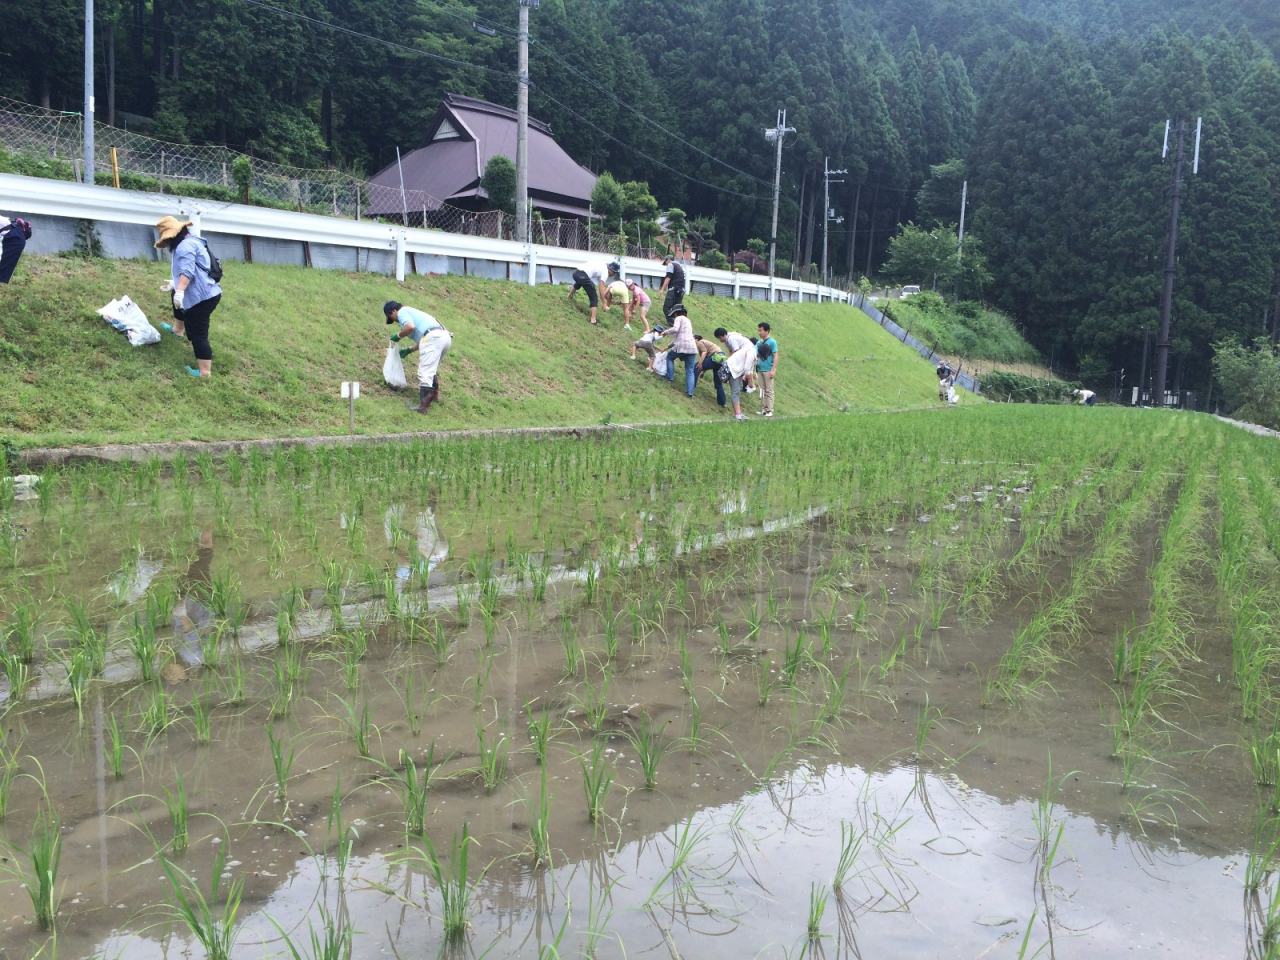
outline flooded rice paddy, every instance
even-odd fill
[[[1275,957],[1280,930],[1276,595],[1280,523],[1274,445],[1202,418],[1097,410],[992,409],[774,423],[757,430],[681,428],[584,440],[481,439],[68,467],[46,473],[27,500],[0,486],[0,814],[0,957],[675,957]]]

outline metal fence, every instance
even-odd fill
[[[249,159],[249,192],[251,201],[259,205],[353,219],[370,217],[446,232],[500,239],[514,238],[515,216],[499,211],[473,211],[456,207],[421,191],[386,187],[337,170],[303,169],[262,160],[222,147],[170,143],[95,121],[95,182],[111,185],[113,165],[127,189],[237,202],[244,198],[236,182],[235,163],[242,158]],[[0,97],[0,146],[20,160],[18,173],[82,182],[83,126],[81,114],[56,111]],[[536,215],[532,223],[533,242],[583,251],[653,258],[658,252],[626,237],[606,233],[578,219],[542,219]]]
[[[932,348],[920,342],[860,294],[854,294],[853,303],[895,337],[908,346],[913,348],[922,356],[931,360],[937,355]],[[981,382],[971,375],[962,371],[956,375],[956,385],[976,395],[981,393]]]

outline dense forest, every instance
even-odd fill
[[[1207,388],[1213,342],[1275,334],[1280,296],[1280,5],[1273,0],[608,0],[544,0],[532,13],[531,109],[581,163],[624,180],[647,181],[659,203],[716,219],[715,237],[727,251],[768,236],[774,150],[762,134],[783,107],[796,133],[785,142],[780,254],[808,265],[821,257],[823,164],[849,171],[832,189],[831,269],[852,277],[881,271],[893,237],[909,222],[944,232],[959,220],[961,183],[968,180],[967,228],[987,263],[964,281],[983,288],[965,291],[1009,311],[1043,352],[1089,376],[1139,364],[1145,328],[1157,319],[1171,176],[1160,155],[1166,118],[1204,119],[1200,169],[1185,178],[1171,382]],[[175,141],[224,143],[279,162],[372,171],[418,141],[446,90],[514,104],[516,0],[97,0],[98,118]],[[0,45],[0,95],[71,111],[80,108],[83,12],[80,0],[7,5]]]

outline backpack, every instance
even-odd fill
[[[215,283],[219,283],[223,277],[223,268],[219,259],[212,251],[207,241],[202,238],[198,238],[204,244],[210,263],[210,267],[206,271],[211,281]]]
[[[11,219],[9,226],[2,231],[0,233],[7,233],[12,230],[16,230],[22,233],[24,239],[30,239],[32,235],[33,231],[31,224],[26,220],[20,217]]]

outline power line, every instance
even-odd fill
[[[479,24],[515,39],[518,33],[496,21],[473,14],[469,14],[457,8],[452,7],[443,0],[419,0],[419,2],[425,4],[429,2],[433,9],[452,17],[473,27]]]
[[[557,99],[536,87],[532,87],[533,92],[556,105],[609,139],[652,162],[692,182],[717,192],[752,200],[765,199],[757,195],[747,194],[701,180],[658,159],[619,139]]]
[[[638,109],[626,102],[588,75],[580,71],[549,47],[538,48],[557,63],[586,82],[624,108],[638,116],[653,127],[697,153],[723,166],[734,173],[748,178],[766,187],[772,186],[769,182],[739,169],[703,150],[651,118]],[[453,8],[443,0],[431,0],[432,6],[458,20],[473,23],[481,19],[467,14],[457,8]],[[514,38],[517,34],[508,28],[491,20],[482,20],[485,25]],[[531,37],[530,42],[536,45],[537,39]]]
[[[745,177],[763,186],[773,188],[771,183],[733,166],[691,143],[616,96],[615,94],[589,76],[578,70],[549,48],[541,48],[555,61],[608,97],[652,126],[699,154],[723,166],[734,173]]]
[[[288,10],[257,0],[238,0],[242,4],[270,11],[277,14],[385,46],[412,55],[474,69],[508,79],[516,77],[513,72],[496,69],[464,60],[433,53],[357,31],[339,24],[321,20]]]

